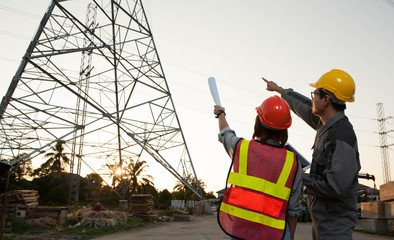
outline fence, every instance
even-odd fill
[[[187,210],[189,208],[194,208],[196,206],[197,202],[198,201],[190,200],[171,200],[171,208],[176,209]]]

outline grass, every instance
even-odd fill
[[[35,234],[44,233],[48,231],[46,229],[36,228],[30,225],[26,224],[14,217],[8,216],[7,215],[6,222],[11,222],[11,226],[5,228],[12,228],[12,232],[18,234],[23,234],[27,232],[30,233]]]
[[[74,227],[64,227],[64,226],[59,229],[58,230],[59,233],[71,235],[77,235],[86,237],[82,239],[89,239],[121,231],[123,231],[131,229],[135,227],[141,226],[145,226],[148,222],[138,218],[129,218],[127,223],[128,224],[124,226],[122,225],[118,225],[114,227],[109,227],[97,228],[84,226]]]
[[[121,231],[125,231],[133,228],[141,226],[145,226],[152,221],[145,221],[141,219],[137,218],[129,218],[126,225],[118,225],[114,227],[94,228],[95,227],[81,226],[73,227],[76,222],[72,221],[67,222],[64,226],[59,226],[47,229],[37,228],[31,226],[26,224],[19,220],[14,218],[10,218],[6,220],[12,222],[12,233],[17,234],[29,235],[32,236],[37,235],[37,238],[29,238],[30,240],[41,239],[40,235],[46,233],[52,234],[54,238],[62,235],[75,236],[75,239],[79,239],[83,240],[92,239],[98,237]],[[3,239],[7,240],[16,239],[15,237],[6,237]]]
[[[175,214],[179,213],[178,211],[174,210],[162,210],[160,211],[159,212],[159,216],[166,216],[171,217]]]

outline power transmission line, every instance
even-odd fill
[[[0,34],[9,36],[22,39],[26,39],[28,40],[32,38],[23,35],[17,34],[10,32],[2,30],[0,30]]]
[[[11,12],[19,14],[25,16],[38,19],[41,19],[41,17],[37,15],[27,12],[13,8],[7,6],[1,5],[0,4],[0,9],[1,9]]]

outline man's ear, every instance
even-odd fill
[[[325,95],[324,98],[324,104],[327,105],[328,105],[331,100],[329,95]]]

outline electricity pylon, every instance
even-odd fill
[[[384,183],[390,182],[391,180],[391,173],[390,166],[388,149],[392,144],[389,145],[387,142],[387,135],[388,131],[386,131],[385,123],[390,117],[385,118],[384,113],[383,103],[377,103],[377,109],[379,133],[380,147],[382,166],[383,175],[383,179]]]
[[[185,140],[166,79],[141,0],[92,0],[90,7],[95,12],[94,20],[88,21],[81,5],[81,1],[67,1],[53,0],[44,16],[36,33],[27,50],[6,94],[3,98],[0,107],[1,133],[1,158],[15,159],[14,164],[19,164],[44,152],[56,142],[61,140],[72,146],[72,167],[70,171],[79,174],[81,161],[89,167],[95,162],[115,159],[121,168],[125,159],[143,160],[153,159],[159,163],[176,178],[201,198],[202,192]],[[195,187],[189,184],[188,177],[194,177]],[[71,204],[78,200],[78,196],[71,196]],[[21,153],[28,153],[21,158],[16,158]],[[74,195],[79,192],[71,189]]]

